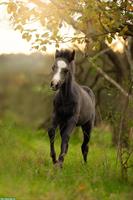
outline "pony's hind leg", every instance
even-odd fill
[[[88,147],[88,144],[90,139],[90,135],[92,128],[92,126],[90,122],[88,122],[82,126],[83,136],[83,142],[81,148],[82,153],[84,161],[87,162]]]

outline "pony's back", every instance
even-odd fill
[[[90,88],[86,86],[82,86],[83,89],[88,93],[91,98],[94,105],[95,105],[95,96],[93,92]]]

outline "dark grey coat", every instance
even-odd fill
[[[54,108],[52,118],[52,125],[48,132],[49,133],[50,143],[51,156],[54,164],[57,163],[62,166],[63,160],[68,148],[68,143],[69,137],[71,133],[76,126],[81,126],[82,128],[84,137],[82,146],[81,147],[83,155],[84,160],[86,163],[87,159],[88,148],[88,144],[90,137],[90,133],[94,125],[95,115],[95,97],[92,91],[89,87],[85,86],[81,86],[75,81],[74,76],[74,67],[75,69],[74,60],[75,51],[72,52],[67,50],[63,51],[62,50],[60,51],[56,51],[55,60],[53,70],[56,71],[58,59],[62,59],[66,64],[67,62],[67,73],[63,72],[62,73],[62,80],[57,86],[56,84],[57,87],[51,83],[52,87],[58,89],[57,93],[55,95],[53,103]],[[58,125],[60,129],[60,134],[62,139],[61,148],[61,153],[60,153],[58,161],[56,160],[56,156],[54,146],[55,131],[57,127]]]

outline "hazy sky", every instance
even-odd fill
[[[0,6],[0,54],[5,53],[24,53],[28,54],[32,52],[31,49],[31,45],[26,40],[22,39],[21,33],[18,31],[14,31],[10,21],[9,20],[9,16],[6,11],[6,8],[4,6]],[[70,33],[74,34],[73,33],[72,29],[70,27],[66,29],[64,28],[61,30],[62,34],[70,35]],[[54,45],[46,47],[48,48],[48,52],[54,52],[55,48],[56,47],[52,46]],[[65,45],[63,44],[62,43],[61,47],[66,47],[66,43]],[[71,44],[67,44],[69,47],[70,45]]]
[[[11,23],[9,20],[9,17],[7,13],[5,8],[1,6],[0,7],[0,54],[5,53],[30,53],[30,49],[31,47],[29,43],[22,39],[20,32],[16,31],[13,30]]]

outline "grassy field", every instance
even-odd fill
[[[36,131],[16,124],[10,118],[0,122],[0,197],[16,197],[16,200],[89,200],[133,200],[133,171],[129,172],[129,182],[123,182],[120,177],[120,168],[116,161],[116,150],[111,144],[111,135],[108,130],[100,128],[95,129],[92,134],[88,163],[87,166],[83,164],[80,148],[82,139],[82,134],[79,130],[77,134],[72,136],[70,142],[69,150],[65,160],[63,169],[57,169],[53,167],[49,155],[49,141],[46,133],[42,131]],[[59,152],[60,140],[58,136],[56,138],[56,147],[58,154]]]

